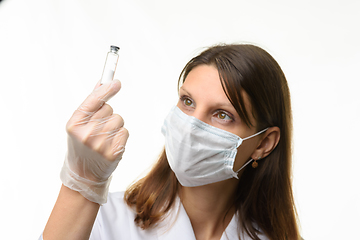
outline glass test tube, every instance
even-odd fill
[[[109,82],[113,80],[114,75],[116,68],[119,56],[118,53],[118,51],[120,48],[116,46],[110,46],[110,50],[107,54],[106,60],[103,71],[101,80],[101,84],[104,84]]]

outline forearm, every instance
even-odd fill
[[[43,235],[43,240],[57,240],[64,239],[68,240],[77,239],[75,240],[89,239],[90,234],[97,214],[100,206],[99,204],[89,201],[77,192],[70,189],[62,185],[58,198],[44,230]]]

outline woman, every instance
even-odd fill
[[[124,194],[110,194],[108,203],[104,204],[98,214],[99,204],[105,203],[111,174],[121,157],[128,135],[120,116],[113,114],[112,108],[104,103],[120,89],[119,81],[99,87],[85,101],[69,121],[67,129],[69,134],[69,152],[62,171],[63,184],[56,204],[44,232],[44,239],[106,239],[291,239],[299,239],[291,182],[291,138],[292,124],[289,92],[285,76],[277,63],[267,52],[253,45],[220,45],[209,48],[193,59],[184,67],[179,79],[179,101],[166,118],[162,130],[165,137],[165,148],[152,170],[142,179],[133,184]]]

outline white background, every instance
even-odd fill
[[[0,175],[1,239],[37,239],[42,232],[57,196],[60,185],[59,174],[66,150],[65,124],[72,113],[91,91],[101,75],[106,55],[110,45],[117,45],[121,47],[116,77],[122,81],[122,91],[109,102],[116,112],[122,115],[130,135],[124,158],[115,172],[110,191],[123,190],[152,164],[163,146],[163,139],[160,129],[164,117],[177,100],[177,78],[186,62],[205,47],[221,42],[232,43],[248,42],[257,44],[270,52],[282,67],[287,77],[292,95],[294,122],[294,191],[304,239],[359,239],[358,228],[360,224],[359,130],[360,114],[359,90],[360,44],[360,1],[340,0],[269,1],[265,0],[248,1],[224,0],[220,1],[200,0],[183,0],[179,1],[153,0],[118,1],[112,0],[93,1],[87,0],[6,0],[0,3],[0,81],[1,171]]]

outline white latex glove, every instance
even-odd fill
[[[74,113],[67,124],[68,142],[68,150],[60,176],[62,183],[67,187],[80,193],[89,200],[101,204],[106,203],[108,191],[112,173],[116,168],[122,157],[129,134],[127,130],[123,127],[124,122],[121,116],[113,113],[113,109],[106,102],[120,90],[121,86],[120,81],[115,80],[102,86],[98,83],[94,90]]]

